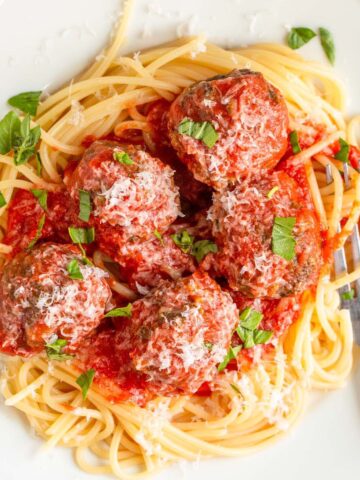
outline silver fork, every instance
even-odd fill
[[[353,288],[354,292],[354,297],[350,299],[343,298],[344,294],[349,294],[352,290],[351,286],[348,284],[340,288],[339,291],[341,298],[341,302],[342,308],[349,309],[354,333],[354,339],[359,346],[360,344],[360,278],[354,282]],[[340,248],[334,252],[334,269],[336,277],[340,277],[348,272],[347,261],[344,248]],[[355,268],[360,265],[360,239],[358,225],[356,225],[353,230],[350,237],[352,255],[353,267]],[[343,167],[345,188],[348,189],[350,186],[350,181],[348,164],[345,162]],[[333,179],[330,165],[326,165],[326,176],[327,184],[333,183]],[[340,229],[340,224],[338,227],[338,232]]]

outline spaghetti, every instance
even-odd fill
[[[274,348],[269,350],[245,372],[225,371],[214,383],[212,392],[209,396],[189,395],[155,398],[142,407],[129,402],[114,403],[105,398],[95,382],[84,401],[76,381],[79,372],[71,364],[50,361],[41,355],[29,359],[7,358],[2,376],[2,390],[7,405],[15,407],[26,415],[30,424],[49,446],[62,445],[75,449],[76,462],[84,471],[95,474],[110,473],[121,479],[143,478],[180,459],[193,460],[206,457],[247,455],[281,438],[301,415],[309,392],[313,389],[327,390],[342,387],[352,367],[352,331],[349,312],[341,309],[338,288],[360,277],[360,268],[338,280],[332,280],[331,266],[327,263],[322,269],[316,291],[303,293],[300,316]],[[0,189],[8,203],[16,189],[30,190],[36,186],[54,192],[62,182],[62,173],[70,157],[82,155],[84,149],[82,142],[85,136],[103,137],[114,132],[117,136],[133,130],[151,147],[148,126],[142,107],[160,99],[171,101],[185,88],[198,81],[244,67],[259,72],[284,94],[290,116],[290,128],[313,139],[292,161],[305,164],[312,198],[323,228],[328,230],[329,237],[335,247],[342,245],[360,217],[360,176],[353,167],[349,166],[351,185],[345,192],[342,178],[343,164],[328,153],[327,148],[343,136],[356,146],[356,133],[359,117],[347,124],[344,116],[345,92],[341,83],[330,69],[317,63],[307,61],[286,47],[273,44],[261,44],[230,51],[206,42],[202,36],[182,39],[147,51],[139,55],[117,57],[117,51],[123,42],[131,4],[126,2],[121,24],[109,49],[75,81],[49,97],[40,105],[34,122],[41,127],[40,154],[43,168],[41,177],[37,174],[34,162],[16,167],[10,155],[1,155]],[[112,289],[132,302],[137,293],[110,271]],[[109,258],[97,250],[92,258],[96,265],[106,270]],[[0,228],[2,238],[6,233],[6,205],[0,209]],[[334,183],[326,185],[325,166],[331,165]],[[318,140],[311,125],[323,125],[325,133]],[[12,247],[1,242],[0,251],[3,262]]]

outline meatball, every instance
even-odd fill
[[[196,179],[211,186],[216,189],[220,189],[252,174],[271,169],[275,166],[287,149],[288,111],[284,100],[279,91],[265,80],[262,74],[248,70],[235,70],[227,75],[220,75],[210,79],[196,83],[183,91],[171,106],[169,117],[169,133],[172,144],[181,159],[191,171]],[[194,122],[208,122],[216,132],[217,139],[213,145],[184,133],[180,133],[182,122],[188,119]]]
[[[234,189],[214,194],[214,203],[209,212],[209,217],[213,223],[213,232],[219,251],[212,258],[212,265],[217,273],[225,277],[232,289],[242,292],[246,297],[260,297],[279,298],[303,291],[316,283],[322,261],[319,219],[313,210],[302,206],[301,192],[297,183],[284,172],[276,172],[266,177],[255,180],[249,180],[237,185]],[[273,251],[272,234],[276,217],[292,217],[295,221],[291,236],[295,242],[293,258],[287,259]]]
[[[223,360],[229,347],[233,330],[238,321],[238,311],[229,294],[222,291],[218,284],[205,273],[198,271],[191,276],[173,283],[164,282],[149,295],[135,302],[132,309],[133,347],[129,355],[136,371],[146,374],[149,390],[161,395],[177,391],[188,393],[195,393],[203,382],[212,380],[217,372],[216,365]]]
[[[67,349],[71,351],[99,324],[111,295],[111,292],[105,278],[106,274],[97,267],[83,264],[81,253],[75,245],[60,245],[47,243],[37,247],[28,252],[21,252],[4,266],[0,282],[0,307],[2,314],[0,318],[0,351],[9,354],[26,356],[43,351],[46,343],[50,342],[57,337],[67,340]],[[71,278],[68,268],[73,259],[77,261],[82,278]]]
[[[178,190],[174,183],[172,169],[147,153],[131,145],[123,146],[115,142],[105,141],[95,141],[86,151],[75,170],[66,180],[72,198],[78,201],[80,189],[90,193],[93,204],[93,216],[95,222],[116,227],[124,242],[134,237],[143,238],[148,238],[154,230],[163,231],[176,219],[179,213],[179,199]]]
[[[128,283],[130,287],[142,294],[150,288],[156,287],[161,279],[177,279],[185,275],[195,271],[195,266],[194,257],[182,251],[174,242],[170,232],[162,235],[161,238],[154,237],[143,242],[128,243],[119,251],[115,258],[120,267],[120,273],[122,278]]]

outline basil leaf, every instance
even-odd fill
[[[3,194],[2,193],[1,191],[0,194],[0,208],[6,205],[7,203]]]
[[[218,366],[218,372],[220,372],[224,370],[228,364],[232,359],[236,359],[237,355],[240,351],[242,347],[241,345],[234,347],[230,347],[224,359]]]
[[[255,330],[253,333],[253,339],[255,344],[264,344],[272,337],[273,333],[272,331],[262,330]]]
[[[16,138],[20,133],[20,125],[21,123],[19,118],[14,112],[10,111],[7,115],[4,116],[0,122],[0,154],[4,155],[8,153],[12,150]]]
[[[40,219],[38,223],[36,234],[34,238],[29,244],[27,248],[28,249],[32,249],[40,238],[41,238],[42,230],[44,226],[46,217],[44,213]]]
[[[267,194],[267,198],[271,199],[275,193],[279,190],[279,186],[274,186]]]
[[[128,154],[129,153],[127,153],[123,151],[114,151],[113,154],[113,158],[117,161],[124,164],[125,165],[132,165],[134,162]]]
[[[91,209],[91,202],[90,193],[86,191],[82,190],[79,190],[79,202],[80,206],[78,218],[86,222],[88,222],[90,217]]]
[[[12,97],[8,100],[8,104],[18,109],[23,112],[31,115],[32,116],[36,116],[37,110],[39,103],[40,97],[42,93],[41,91],[33,91],[31,92],[24,92],[19,94]]]
[[[242,312],[239,317],[241,327],[245,328],[249,330],[254,330],[257,328],[261,321],[263,317],[262,313],[255,310],[250,307],[249,307],[242,311]]]
[[[130,302],[126,307],[122,307],[113,309],[108,312],[103,316],[107,317],[131,317],[132,311],[132,305]]]
[[[195,122],[188,118],[184,118],[178,126],[178,132],[181,134],[190,136],[198,140],[201,140],[208,148],[212,148],[218,140],[218,134],[213,126],[210,122]]]
[[[290,32],[289,33],[287,41],[288,42],[288,46],[292,49],[297,49],[301,47],[307,43],[313,38],[317,35],[316,34],[312,29],[305,27],[295,27],[297,28],[292,28]]]
[[[295,249],[296,243],[295,239],[293,235],[293,229],[295,225],[296,221],[296,217],[275,217],[272,232],[272,252],[280,256],[288,261],[292,260],[295,256]]]
[[[82,392],[82,396],[84,400],[86,399],[88,392],[88,391],[91,386],[92,385],[95,374],[96,373],[94,369],[89,369],[89,370],[83,373],[76,379],[76,383],[81,387]]]
[[[333,37],[330,31],[324,28],[320,27],[319,30],[320,39],[321,45],[328,59],[333,66],[335,62],[335,46]]]
[[[79,264],[77,260],[78,259],[73,259],[67,264],[67,268],[66,266],[70,278],[76,280],[81,280],[84,278],[81,272]]]
[[[355,293],[354,289],[349,290],[351,291],[343,292],[341,295],[342,300],[352,300],[354,297]]]
[[[67,340],[63,339],[56,339],[51,343],[47,343],[45,344],[45,348],[47,356],[50,360],[63,361],[68,360],[73,358],[73,355],[69,355],[65,353],[63,353],[63,349],[67,344]]]
[[[295,130],[291,132],[289,136],[291,145],[292,147],[293,153],[296,154],[301,152],[301,148],[299,144],[298,134],[296,130]]]
[[[44,211],[47,211],[47,199],[48,193],[46,190],[36,189],[32,189],[31,192],[35,197],[36,198],[37,198],[40,205]]]
[[[344,139],[340,138],[339,139],[340,149],[334,156],[334,158],[341,161],[345,163],[349,163],[349,158],[350,146]]]
[[[207,254],[211,252],[215,254],[218,250],[217,245],[213,242],[209,240],[202,240],[195,242],[193,246],[191,254],[195,256],[196,260],[200,263]]]
[[[68,230],[70,237],[73,242],[73,243],[80,244],[89,244],[93,242],[95,238],[95,231],[94,227],[87,228],[83,228],[69,227]]]
[[[30,129],[30,116],[27,114],[24,119],[21,123],[19,133],[15,137],[13,143],[14,157],[14,161],[15,165],[20,165],[26,163],[31,156],[35,154],[36,146],[40,138],[41,134],[41,130],[39,126]]]
[[[194,240],[194,237],[190,235],[187,231],[188,230],[184,230],[172,235],[171,236],[171,237],[176,245],[185,253],[189,253],[191,252]]]

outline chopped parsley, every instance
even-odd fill
[[[132,313],[132,305],[130,302],[127,306],[113,309],[106,313],[105,316],[106,317],[130,317]]]
[[[274,186],[267,194],[267,198],[271,199],[274,195],[279,189],[279,186]]]
[[[10,111],[0,122],[0,153],[6,155],[13,149],[14,155],[14,161],[15,165],[20,165],[26,163],[30,157],[35,154],[36,147],[41,135],[41,130],[39,126],[30,129],[30,116],[28,113],[22,121],[20,119],[14,112]]]
[[[40,238],[41,238],[42,231],[45,223],[46,217],[44,213],[40,219],[38,223],[38,224],[35,236],[28,246],[27,249],[32,249]]]
[[[290,32],[289,33],[287,40],[288,46],[292,49],[297,49],[301,47],[307,43],[313,38],[317,35],[316,34],[312,29],[305,27],[295,27],[297,28],[292,28]]]
[[[329,61],[333,66],[335,62],[335,46],[333,37],[330,31],[320,26],[319,31],[321,45]]]
[[[341,295],[342,300],[352,300],[354,297],[355,293],[354,289],[349,290],[351,291],[343,292]]]
[[[36,189],[32,189],[31,192],[34,196],[38,200],[39,204],[44,211],[47,211],[47,201],[48,193],[46,190]]]
[[[2,192],[0,192],[0,208],[6,205],[7,203],[4,196]]]
[[[73,243],[80,244],[89,244],[93,242],[95,238],[95,231],[94,227],[86,228],[69,227],[68,230],[70,237],[73,242]]]
[[[178,127],[178,132],[183,135],[187,135],[198,140],[201,140],[208,148],[212,148],[218,140],[218,134],[215,129],[213,125],[209,122],[196,122],[188,118],[184,118],[181,122]]]
[[[296,241],[293,235],[293,231],[296,221],[296,217],[275,217],[272,232],[272,252],[275,254],[280,256],[286,260],[291,261],[295,256],[295,251]]]
[[[90,217],[91,211],[91,202],[90,193],[86,191],[82,190],[79,190],[79,213],[78,218],[84,221],[84,222],[88,222]]]
[[[67,268],[66,266],[70,278],[76,280],[82,280],[83,278],[83,276],[81,272],[79,264],[77,259],[73,259],[67,264]]]
[[[113,156],[114,160],[115,160],[125,165],[132,165],[134,162],[128,154],[129,153],[127,153],[123,151],[114,151]]]
[[[63,339],[60,339],[56,338],[53,342],[45,344],[45,348],[47,356],[50,360],[63,361],[69,360],[73,358],[73,355],[70,355],[63,352],[63,348],[67,345],[67,340]]]
[[[88,392],[88,391],[91,386],[92,385],[95,374],[96,373],[94,369],[89,369],[89,370],[83,373],[76,379],[76,383],[80,386],[82,392],[82,396],[84,400],[86,399]]]
[[[206,341],[204,343],[205,348],[206,348],[211,351],[214,345],[213,344],[213,343]]]
[[[240,322],[236,330],[236,332],[243,343],[244,349],[251,348],[258,344],[263,344],[267,342],[271,337],[273,333],[272,331],[258,329],[258,327],[261,322],[263,317],[262,313],[257,311],[250,307],[248,307],[240,314],[239,318]]]
[[[37,110],[42,92],[43,91],[32,91],[30,92],[24,92],[14,96],[8,99],[8,104],[14,107],[23,112],[31,115],[32,116],[36,116]]]
[[[220,372],[224,370],[232,359],[235,359],[242,348],[242,346],[241,345],[234,347],[230,347],[225,357],[222,362],[218,365],[218,372]]]
[[[299,142],[298,136],[298,132],[295,130],[290,133],[289,137],[292,148],[293,153],[296,154],[300,153],[301,152],[301,148]]]
[[[339,141],[340,149],[334,156],[335,159],[339,160],[344,163],[348,163],[349,162],[349,158],[350,146],[344,139],[340,138],[339,137]]]

